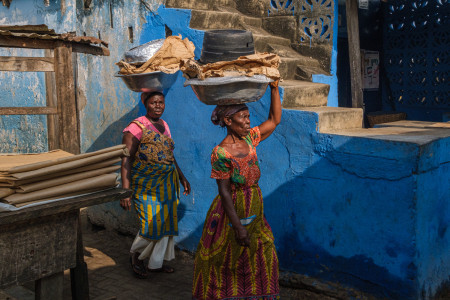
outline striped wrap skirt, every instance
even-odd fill
[[[134,161],[132,168],[131,181],[132,185],[134,205],[140,220],[140,230],[139,235],[144,238],[151,240],[158,240],[165,236],[174,236],[178,235],[178,229],[177,208],[179,201],[180,188],[179,183],[179,179],[175,164],[146,164]]]

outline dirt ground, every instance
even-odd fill
[[[95,300],[108,300],[117,299],[121,300],[144,299],[166,300],[191,299],[191,287],[193,271],[193,254],[180,250],[176,250],[176,259],[170,262],[170,266],[174,267],[176,271],[172,274],[154,273],[147,279],[138,279],[133,276],[129,261],[129,249],[133,241],[133,237],[117,233],[117,232],[91,225],[86,216],[82,211],[82,220],[83,240],[85,248],[85,258],[88,268],[90,299]],[[312,282],[310,286],[314,285],[315,289],[309,289],[303,285],[305,289],[295,289],[281,286],[280,298],[284,300],[318,300],[351,299],[372,300],[376,299],[358,292],[349,297],[345,296],[346,292],[330,294],[321,290],[320,283]],[[4,290],[0,290],[0,300],[34,300],[34,283],[30,282],[22,286],[14,286]],[[71,299],[70,280],[70,272],[66,269],[64,279],[64,299]],[[434,300],[450,300],[450,291],[441,291],[440,295]]]
[[[82,214],[83,239],[85,250],[85,261],[88,267],[90,298],[94,300],[127,299],[147,299],[164,300],[191,299],[191,288],[193,272],[193,254],[177,249],[176,259],[168,264],[177,270],[173,274],[154,273],[147,279],[138,279],[133,276],[129,261],[129,250],[134,237],[119,234],[117,232],[93,226],[88,222],[86,216]],[[0,291],[0,300],[12,300],[16,299],[25,300],[34,299],[34,283],[28,283],[23,286],[10,288]],[[291,300],[295,299],[322,300],[336,299],[322,295],[318,295],[306,290],[300,290],[281,287],[281,299]],[[70,272],[66,269],[64,279],[64,299],[71,299],[70,280]]]

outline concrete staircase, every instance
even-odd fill
[[[302,55],[291,47],[292,39],[270,33],[264,28],[269,23],[272,27],[275,21],[267,22],[266,18],[248,16],[237,10],[235,0],[166,0],[166,8],[172,8],[191,9],[190,27],[198,30],[227,29],[242,29],[252,31],[255,43],[255,51],[260,52],[269,52],[278,54],[281,59],[279,70],[283,81],[279,84],[284,88],[283,108],[317,113],[320,124],[317,128],[319,132],[333,131],[339,129],[362,128],[362,109],[339,108],[327,107],[327,101],[330,85],[312,82],[312,74],[319,74],[330,75],[321,66],[319,61],[311,57]],[[284,22],[284,19],[279,21]]]

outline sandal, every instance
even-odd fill
[[[164,265],[160,268],[156,269],[148,269],[150,268],[146,269],[150,272],[152,272],[159,273],[157,272],[168,273],[174,273],[174,268],[173,268],[168,265]]]
[[[144,263],[140,264],[133,263],[133,259],[130,255],[130,263],[134,276],[135,276],[140,279],[147,279],[149,274],[148,274],[147,270],[143,264]]]

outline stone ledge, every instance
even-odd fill
[[[326,300],[330,299],[345,300],[349,299],[370,300],[375,300],[379,299],[373,296],[351,288],[348,288],[336,283],[322,281],[308,276],[287,271],[280,271],[279,281],[281,286],[308,291],[313,293],[314,297],[307,300]]]
[[[439,139],[450,137],[450,124],[435,122],[409,121],[399,121],[390,123],[380,124],[376,128],[341,130],[333,130],[326,132],[331,134],[365,138],[386,140],[400,142],[412,143],[420,145],[424,145]]]

